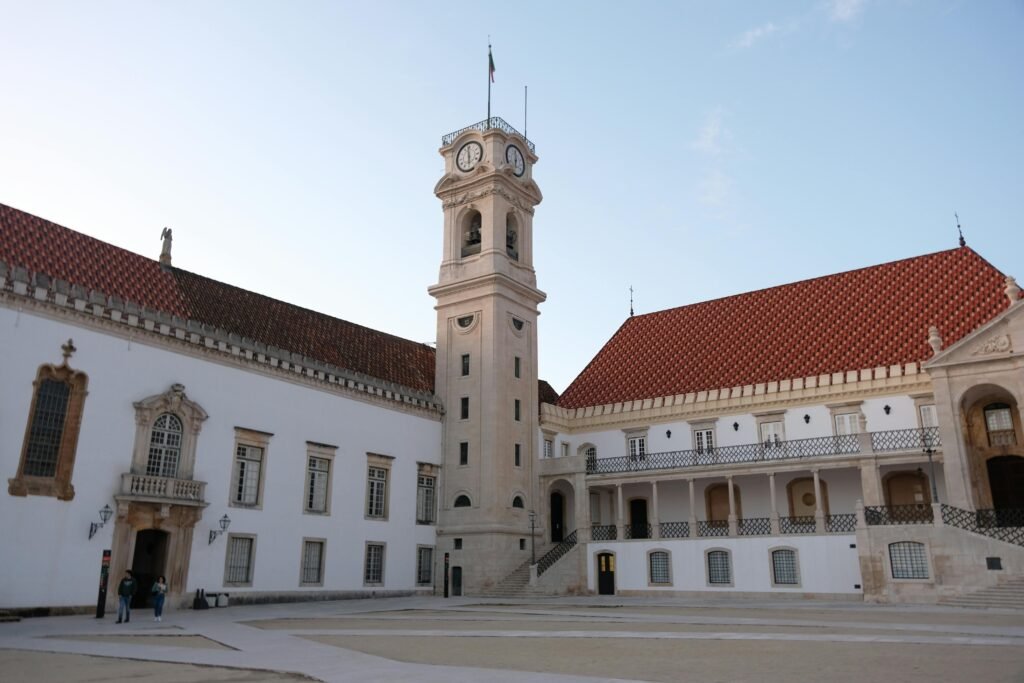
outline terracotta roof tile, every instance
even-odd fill
[[[629,318],[559,398],[558,406],[574,408],[820,375],[827,373],[925,361],[931,354],[927,341],[929,325],[937,325],[946,346],[959,340],[1007,308],[1003,275],[971,249],[965,247]]]
[[[546,380],[538,380],[538,387],[539,403],[557,404],[559,397],[558,393]]]
[[[433,348],[274,299],[175,268],[163,268],[155,261],[7,206],[0,204],[0,261],[63,280],[188,319],[212,325],[268,345],[423,392],[433,392],[435,353]]]

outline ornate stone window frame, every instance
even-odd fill
[[[756,433],[758,442],[762,442],[761,429],[762,424],[777,422],[782,425],[782,434],[781,438],[783,442],[786,440],[785,416],[788,410],[782,410],[778,410],[759,412],[753,414],[756,424]]]
[[[17,473],[15,477],[8,480],[10,496],[35,495],[53,497],[63,501],[71,501],[76,493],[71,482],[72,478],[85,399],[87,395],[88,377],[85,373],[71,368],[67,361],[74,349],[70,339],[66,345],[64,362],[60,365],[45,364],[39,367],[33,386],[33,391]],[[45,380],[68,384],[69,393],[54,477],[26,475],[24,471],[41,386]]]
[[[624,452],[627,458],[631,457],[630,442],[635,439],[642,439],[642,450],[638,447],[634,456],[636,460],[640,460],[645,459],[648,453],[648,444],[649,426],[638,427],[623,429],[624,439]]]
[[[716,446],[718,446],[719,438],[717,432],[717,423],[720,418],[714,417],[689,421],[688,423],[691,433],[691,439],[692,449],[697,452],[706,452],[713,453]],[[710,447],[705,444],[698,448],[697,441],[696,432],[703,432],[711,430],[713,443]]]
[[[208,418],[208,414],[200,405],[189,399],[182,384],[175,383],[164,393],[148,397],[132,404],[135,410],[136,430],[131,467],[131,473],[145,476],[149,455],[149,447],[154,424],[161,415],[169,413],[179,418],[182,423],[183,430],[177,474],[177,479],[192,479],[194,475],[196,445],[203,422]]]

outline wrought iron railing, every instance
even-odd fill
[[[708,521],[702,520],[697,522],[698,528],[698,536],[705,537],[725,537],[729,535],[729,528],[727,522],[723,521]]]
[[[652,524],[627,524],[624,529],[624,539],[647,539],[651,538],[652,532]]]
[[[942,504],[941,509],[942,519],[945,524],[1017,545],[1024,545],[1024,510],[1018,509],[983,509],[972,512],[948,505]]]
[[[893,451],[934,449],[941,445],[941,440],[938,427],[919,428],[896,430],[890,430],[870,433],[873,452],[888,452]]]
[[[738,520],[738,524],[737,528],[739,536],[768,535],[772,534],[770,518],[746,518]]]
[[[577,532],[574,530],[559,543],[540,558],[537,563],[537,575],[540,576],[573,548],[577,543]]]
[[[594,525],[591,529],[591,539],[594,541],[604,541],[617,540],[617,527],[614,525]]]
[[[779,518],[780,532],[783,534],[813,534],[817,532],[815,516],[787,516]]]
[[[179,502],[204,503],[206,482],[187,479],[180,479],[130,473],[122,473],[121,495],[145,498],[154,498],[171,500]]]
[[[497,129],[507,133],[517,135],[525,140],[527,145],[531,152],[535,152],[535,144],[527,139],[523,134],[518,131],[500,117],[492,117],[442,136],[442,146],[446,146],[452,143],[462,134],[467,131],[472,130],[482,131],[492,129]]]
[[[856,516],[853,512],[846,514],[830,514],[825,516],[826,531],[829,533],[851,533],[856,531]]]
[[[874,526],[885,525],[933,524],[933,513],[931,505],[925,504],[916,504],[912,505],[882,506],[865,506],[864,511],[866,524]]]
[[[660,522],[660,532],[661,538],[685,538],[689,537],[690,531],[688,522]]]

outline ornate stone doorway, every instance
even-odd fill
[[[134,555],[131,568],[137,583],[137,591],[133,601],[133,607],[145,607],[149,605],[150,590],[157,577],[165,575],[169,533],[156,529],[147,529],[136,532]]]

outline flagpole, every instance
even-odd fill
[[[527,136],[527,114],[528,92],[528,86],[524,85],[524,120],[523,137],[526,138]]]
[[[488,88],[487,113],[487,120],[486,127],[490,128],[491,110],[491,91],[492,75],[491,66],[492,62],[491,45],[489,40],[488,49],[488,74],[487,72]]]

